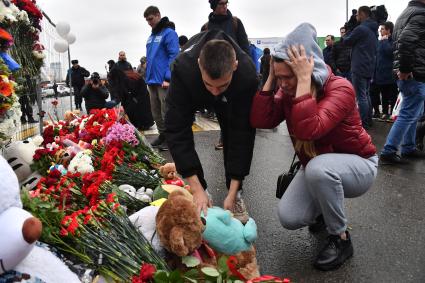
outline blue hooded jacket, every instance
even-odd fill
[[[376,54],[378,42],[378,23],[374,20],[368,18],[358,26],[350,33],[344,36],[343,40],[346,45],[352,46],[352,50],[351,71],[355,74],[365,78],[372,78],[374,74],[376,61]]]
[[[152,33],[147,41],[146,48],[147,59],[146,72],[146,85],[160,85],[165,81],[170,81],[171,75],[170,66],[179,52],[178,36],[173,27],[174,25],[169,21],[167,17],[164,17],[152,31]]]

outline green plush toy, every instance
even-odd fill
[[[208,213],[205,218],[202,212],[201,215],[206,221],[205,229],[203,233],[203,237],[214,250],[229,255],[233,255],[239,252],[249,250],[257,237],[257,227],[255,221],[251,218],[249,218],[248,222],[244,225],[238,220],[233,217],[230,211],[217,207],[208,208]]]

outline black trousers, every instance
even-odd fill
[[[370,89],[370,94],[372,106],[375,113],[379,113],[379,107],[382,103],[382,113],[387,115],[392,113],[392,111],[396,102],[397,98],[399,92],[396,83],[390,84],[379,85],[379,84],[372,83]],[[382,101],[381,99],[382,96]]]
[[[76,86],[72,87],[74,88],[74,95],[75,105],[76,109],[78,109],[82,110],[82,105],[81,107],[82,101],[82,97],[80,93],[82,88],[83,87]]]

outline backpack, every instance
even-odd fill
[[[233,30],[235,35],[237,35],[238,27],[238,18],[235,16],[232,17]],[[207,31],[209,30],[208,27],[209,22],[207,22],[202,26],[201,31]]]

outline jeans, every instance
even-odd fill
[[[413,79],[408,80],[399,80],[397,83],[403,98],[399,114],[390,131],[387,137],[386,143],[381,153],[382,155],[386,155],[396,153],[401,145],[401,154],[409,153],[417,149],[415,141],[416,137],[416,128],[418,120],[422,114],[424,109],[425,93],[425,83],[417,81]]]
[[[358,107],[362,122],[363,127],[367,128],[367,127],[371,126],[372,116],[372,106],[371,99],[369,94],[370,86],[370,79],[360,76],[354,73],[352,75],[352,83],[356,93]]]
[[[344,198],[354,198],[360,196],[369,190],[373,183],[377,175],[378,157],[375,155],[367,159],[353,154],[343,154],[331,153],[320,155],[309,161],[307,165],[299,170],[281,199],[278,205],[278,213],[279,219],[283,227],[287,229],[294,230],[314,223],[317,216],[323,215],[329,234],[338,235],[347,230],[347,221],[344,208]]]

